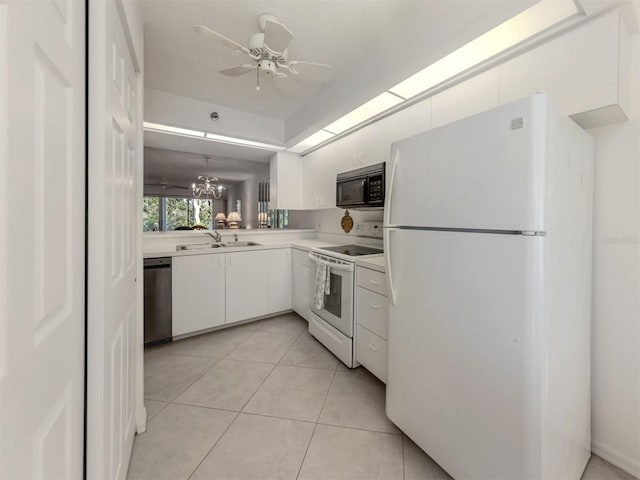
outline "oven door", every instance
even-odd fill
[[[313,312],[349,338],[353,338],[353,307],[354,285],[354,268],[353,264],[341,265],[330,266],[330,293],[324,295],[324,307],[322,310],[312,309]]]
[[[367,176],[360,177],[352,178],[337,181],[336,188],[336,207],[349,207],[366,205],[367,189]]]

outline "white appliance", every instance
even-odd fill
[[[381,256],[383,249],[361,245],[343,245],[338,246],[313,248],[309,255],[318,265],[329,265],[330,293],[324,295],[324,306],[319,310],[312,304],[309,325],[309,332],[348,367],[353,368],[359,365],[355,358],[355,329],[354,325],[355,311],[355,260],[373,256]],[[357,227],[358,236],[381,239],[382,234],[382,224],[378,222],[361,222]]]
[[[591,136],[550,106],[545,95],[539,94],[393,144],[385,211],[384,239],[390,295],[388,356],[387,411],[389,418],[456,479],[579,479],[590,455],[590,319],[593,146]]]

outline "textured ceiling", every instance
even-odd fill
[[[140,0],[143,9],[145,50],[144,55],[145,87],[206,101],[282,120],[285,126],[285,141],[302,138],[431,63],[461,45],[536,2],[534,0]],[[295,34],[289,48],[289,58],[329,64],[333,66],[333,79],[326,84],[296,79],[302,88],[299,95],[289,96],[279,92],[266,78],[261,83],[261,92],[255,91],[255,76],[251,74],[234,78],[221,75],[217,70],[252,61],[247,57],[192,32],[192,25],[203,24],[241,44],[247,44],[249,37],[259,31],[257,20],[260,13],[273,13]],[[176,137],[160,139],[146,132],[145,145],[189,152],[262,161],[268,160],[268,153],[241,149],[229,156],[226,147],[200,141],[183,141]]]
[[[334,69],[334,78],[339,79],[341,73],[349,63],[375,57],[375,52],[367,50],[367,44],[380,33],[388,34],[391,26],[401,29],[402,19],[416,0],[370,0],[366,1],[332,0],[246,0],[180,1],[154,0],[143,2],[145,26],[145,87],[152,88],[234,107],[239,109],[283,119],[311,99],[317,91],[327,85],[297,78],[296,82],[302,87],[298,96],[290,96],[280,93],[267,78],[262,80],[260,93],[255,90],[256,75],[250,74],[234,78],[219,75],[218,70],[239,64],[252,62],[250,58],[193,33],[192,25],[203,24],[246,46],[250,36],[259,31],[257,20],[261,13],[274,13],[295,35],[289,47],[289,58],[331,64]]]

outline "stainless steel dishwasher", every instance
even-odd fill
[[[145,347],[172,341],[172,288],[171,257],[144,259],[144,343]]]

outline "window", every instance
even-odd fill
[[[209,229],[212,225],[214,214],[213,200],[209,199],[201,199],[189,197],[164,197],[144,196],[143,201],[143,231],[170,231],[185,227],[202,226]]]

